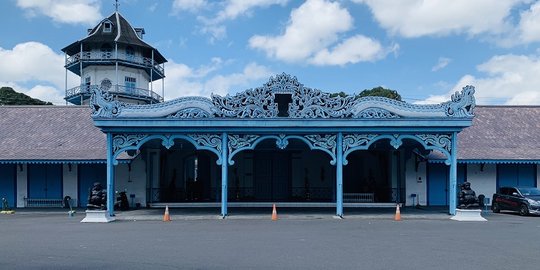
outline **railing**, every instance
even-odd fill
[[[358,203],[371,203],[375,201],[374,193],[344,193],[343,196],[343,202]]]
[[[150,58],[137,56],[130,54],[122,53],[118,53],[117,59],[114,52],[82,52],[82,54],[80,53],[75,54],[67,58],[65,65],[67,66],[83,61],[104,62],[116,60],[134,64],[150,68],[155,68],[160,74],[164,76],[164,68],[158,64]]]
[[[196,190],[191,191],[181,188],[177,188],[173,190],[166,188],[152,188],[147,190],[151,202],[194,202],[213,201],[211,202],[221,201],[221,187],[214,187],[209,190],[209,193],[204,196],[201,190]],[[389,188],[379,188],[373,192],[351,193],[345,192],[343,195],[343,201],[346,203],[375,203],[379,202],[393,203],[404,202],[405,189]],[[292,187],[290,191],[290,197],[286,200],[297,202],[307,202],[311,201],[316,202],[333,201],[335,196],[333,188],[323,187]],[[228,191],[228,200],[231,202],[251,202],[262,201],[256,197],[256,188],[252,187],[230,187]]]
[[[31,198],[24,198],[24,201],[25,207],[62,207],[63,205],[63,200],[61,199],[51,199]]]
[[[120,85],[113,85],[108,91],[109,93],[113,94],[118,94],[142,98],[146,99],[149,98],[159,101],[163,101],[163,98],[158,94],[148,89],[144,89],[124,86]],[[84,94],[91,95],[91,88],[99,88],[99,85],[82,85],[84,86],[79,86],[66,90],[66,99],[70,98],[77,95]]]
[[[294,201],[311,201],[309,200],[318,201],[331,201],[334,195],[333,192],[333,188],[321,187],[292,187],[291,192],[291,196]]]

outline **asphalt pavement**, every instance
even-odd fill
[[[401,221],[394,221],[391,210],[346,210],[344,219],[334,219],[331,209],[305,211],[278,209],[278,221],[270,221],[270,214],[256,210],[231,210],[229,218],[221,219],[216,209],[183,210],[171,209],[172,222],[161,222],[163,209],[147,209],[119,212],[115,222],[104,224],[79,223],[84,216],[80,211],[70,218],[65,210],[49,210],[24,209],[12,215],[0,215],[0,227],[2,248],[0,252],[0,269],[461,269],[538,269],[540,264],[540,217],[524,217],[508,213],[497,214],[483,213],[488,222],[464,222],[452,221],[443,209],[403,209]]]

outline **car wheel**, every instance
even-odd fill
[[[493,203],[492,207],[492,211],[495,213],[499,213],[500,212],[500,208],[498,204],[499,203]]]
[[[522,204],[520,208],[519,213],[520,215],[525,216],[529,214],[529,210],[527,206],[528,205]]]

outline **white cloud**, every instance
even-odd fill
[[[521,3],[531,2],[528,0],[476,0],[472,1],[468,0],[455,0],[451,1],[443,0],[433,0],[429,1],[417,0],[353,0],[353,2],[362,3],[368,5],[380,25],[392,34],[400,35],[406,37],[416,37],[432,35],[444,35],[466,33],[464,34],[474,35],[482,33],[490,33],[495,34],[509,31],[511,27],[507,20],[512,8]]]
[[[227,20],[233,20],[242,15],[249,14],[253,9],[257,8],[261,8],[268,7],[272,5],[285,5],[290,0],[252,0],[248,1],[244,0],[228,0],[225,4],[225,8],[219,12],[216,17],[216,22],[221,22]]]
[[[64,87],[64,75],[65,71],[63,67],[64,63],[64,56],[53,52],[51,48],[41,43],[35,42],[17,44],[12,50],[0,48],[0,73],[0,80],[5,81],[28,82],[26,81],[36,80],[44,82],[49,82],[53,84],[57,87]]]
[[[432,71],[434,72],[442,69],[446,67],[452,60],[449,58],[443,57],[439,57],[438,61],[436,65],[432,67]]]
[[[474,85],[476,88],[475,96],[478,104],[534,105],[540,105],[540,71],[540,55],[532,55],[532,56],[508,54],[495,56],[486,62],[479,65],[476,69],[484,75],[476,77],[468,74],[462,77],[456,84],[453,90],[445,95],[429,97],[429,99],[420,103],[426,103],[426,101],[444,101],[449,100],[451,94],[455,91],[461,90],[464,85]]]
[[[55,21],[60,23],[93,25],[102,19],[103,17],[100,12],[100,1],[96,0],[17,0],[17,6],[25,10],[27,16],[32,17],[39,15],[43,15],[49,17]]]
[[[201,66],[197,68],[193,68],[181,63],[176,63],[170,59],[166,66],[167,76],[165,79],[165,98],[168,100],[184,96],[203,96],[210,97],[211,93],[223,95],[239,89],[233,89],[233,87],[246,87],[255,81],[263,79],[269,78],[272,73],[268,68],[254,63],[247,64],[241,72],[224,75],[218,74],[212,75],[224,65],[228,62],[215,57],[210,64]],[[159,81],[153,85],[155,91],[162,88]]]
[[[249,43],[250,47],[264,51],[270,57],[289,62],[304,60],[319,51],[334,43],[338,40],[338,35],[351,29],[353,24],[353,19],[347,10],[341,7],[339,3],[322,0],[308,0],[298,8],[292,11],[290,17],[288,25],[283,35],[277,36],[262,36],[258,35],[250,38]]]
[[[385,57],[387,53],[391,52],[391,50],[385,50],[378,41],[372,39],[361,35],[357,35],[344,41],[336,46],[330,51],[328,49],[324,49],[315,54],[313,58],[308,61],[316,65],[343,65],[351,63],[352,64],[364,61],[374,61]]]
[[[206,8],[212,7],[213,8],[218,7],[219,11],[218,11],[210,17],[201,15],[196,18],[203,24],[200,28],[201,33],[210,35],[212,43],[217,40],[223,40],[227,35],[227,27],[223,24],[227,21],[234,20],[239,17],[252,15],[253,10],[260,8],[266,8],[275,5],[279,5],[283,6],[289,2],[289,0],[252,0],[248,1],[244,0],[227,0],[217,4],[208,2],[207,0],[176,0],[173,5],[173,12],[180,7],[176,7],[177,2],[181,2],[188,3],[183,5],[185,10],[188,10],[194,13]]]
[[[518,29],[520,40],[522,43],[536,42],[540,41],[540,1],[538,1],[532,5],[531,5],[529,9],[521,13],[520,21],[517,29]]]
[[[17,91],[22,92],[35,98],[52,102],[56,104],[64,104],[63,98],[65,87],[65,82],[64,55],[54,53],[51,48],[41,43],[35,42],[28,42],[17,44],[12,50],[0,48],[0,81],[3,85],[12,87]],[[80,78],[68,72],[68,86],[79,85]],[[24,85],[32,85],[34,86],[28,87]]]
[[[212,78],[205,83],[205,89],[208,91],[212,91],[212,93],[222,95],[233,92],[243,91],[245,89],[233,89],[233,87],[248,87],[250,84],[250,82],[268,78],[273,74],[267,67],[259,65],[255,63],[249,63],[245,67],[241,73],[236,73],[225,75],[218,75]]]
[[[384,58],[388,53],[397,51],[400,46],[396,45],[391,48],[385,48],[376,40],[359,34],[340,41],[340,36],[351,30],[353,26],[353,18],[346,8],[342,7],[339,3],[325,0],[307,0],[304,4],[292,11],[287,26],[282,35],[274,36],[255,35],[249,39],[249,47],[265,52],[268,57],[288,62],[306,62],[317,66],[354,64],[365,61],[374,61]]]
[[[172,7],[173,13],[177,13],[181,11],[197,12],[198,11],[208,6],[208,2],[205,0],[174,0]]]

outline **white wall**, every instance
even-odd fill
[[[27,181],[27,166],[26,164],[20,165],[18,164],[16,169],[17,171],[17,207],[24,207],[24,200],[27,196],[27,188],[28,190]],[[22,169],[21,171],[21,167],[22,165]]]
[[[131,169],[130,171],[128,164],[120,164],[116,166],[115,175],[115,191],[126,191],[130,205],[130,207],[134,207],[136,205],[131,205],[132,201],[129,194],[136,194],[132,204],[140,203],[142,208],[146,206],[146,163],[142,159],[140,154],[136,159],[132,160]]]
[[[110,66],[90,66],[83,69],[83,73],[82,80],[84,83],[86,76],[91,76],[91,85],[99,85],[103,79],[107,78],[111,81],[113,85],[117,84],[123,86],[124,84],[124,77],[127,76],[136,78],[136,88],[149,89],[149,82],[150,78],[144,70],[132,68],[121,66],[118,67],[118,84],[116,78],[116,69],[114,65]]]
[[[410,194],[417,194],[417,196],[414,200],[415,205],[418,201],[420,205],[426,205],[427,203],[426,164],[426,162],[420,162],[418,166],[418,170],[416,170],[415,165],[415,159],[413,155],[406,161],[405,170],[406,206],[413,206],[413,199]]]
[[[492,196],[496,191],[496,181],[497,177],[496,174],[497,172],[495,164],[485,164],[483,167],[483,171],[481,164],[467,164],[467,181],[471,183],[471,187],[475,192],[477,196],[481,194],[485,195],[487,199],[490,198],[490,205]]]
[[[63,164],[63,197],[68,196],[70,196],[72,199],[71,203],[74,204],[71,206],[77,207],[78,198],[78,165],[71,165],[71,171],[69,167],[69,164]]]

